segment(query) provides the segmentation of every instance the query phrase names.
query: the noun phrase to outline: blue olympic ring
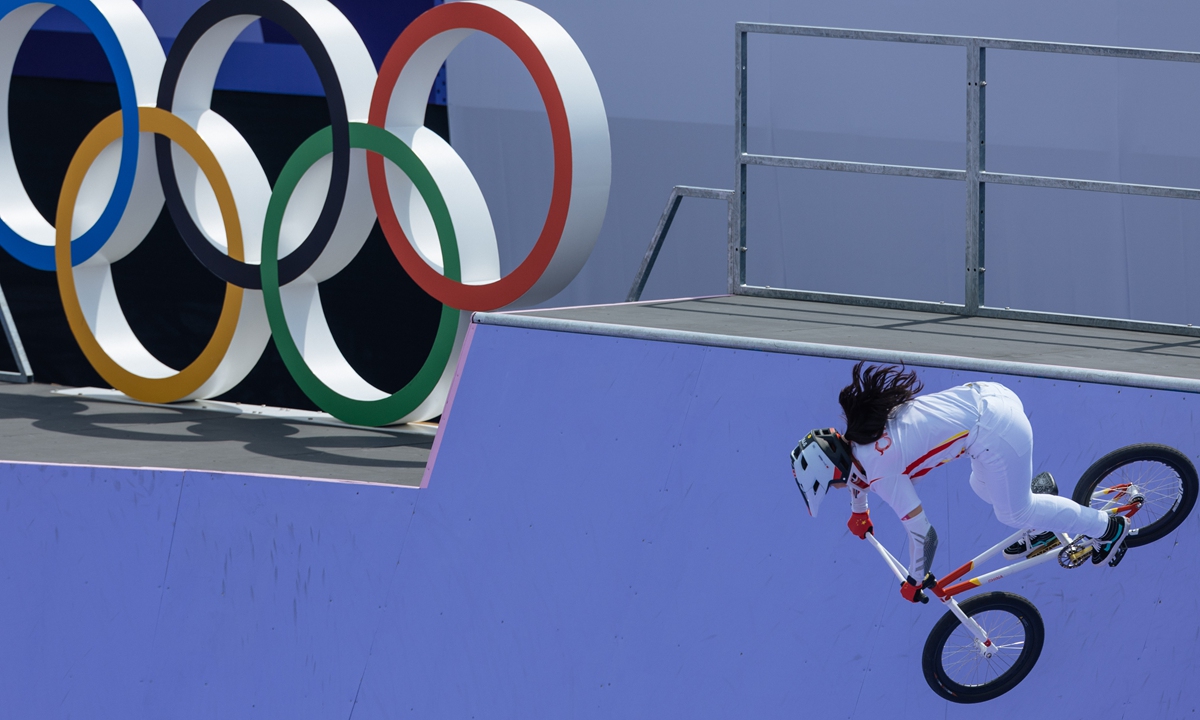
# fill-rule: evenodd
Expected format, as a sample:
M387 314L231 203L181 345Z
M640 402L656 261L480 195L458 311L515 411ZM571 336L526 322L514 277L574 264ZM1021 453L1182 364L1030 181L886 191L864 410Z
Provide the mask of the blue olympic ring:
M132 193L137 168L139 148L138 104L132 72L125 50L107 18L90 0L58 0L54 4L70 12L86 25L99 42L111 66L116 82L123 119L123 132L119 169L114 189L100 217L88 230L72 242L72 264L77 265L91 258L108 242L124 213ZM21 236L0 219L0 246L16 259L38 270L51 271L55 269L54 246L34 243ZM38 4L20 0L0 0L0 17L7 22L11 13L23 7Z

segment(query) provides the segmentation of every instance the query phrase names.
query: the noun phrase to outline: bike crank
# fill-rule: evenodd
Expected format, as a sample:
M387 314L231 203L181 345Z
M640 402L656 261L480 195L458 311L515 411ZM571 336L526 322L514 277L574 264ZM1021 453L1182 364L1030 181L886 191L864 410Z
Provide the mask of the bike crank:
M1094 549L1090 539L1081 536L1074 540L1061 550L1058 555L1058 562L1063 568L1070 569L1074 569L1085 563L1092 554Z

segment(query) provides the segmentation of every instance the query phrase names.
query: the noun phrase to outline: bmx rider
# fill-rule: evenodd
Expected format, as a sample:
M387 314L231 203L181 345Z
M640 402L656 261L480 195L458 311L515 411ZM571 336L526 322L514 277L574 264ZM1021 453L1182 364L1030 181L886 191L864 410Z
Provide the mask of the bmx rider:
M971 460L970 484L975 493L992 505L998 521L1017 529L1027 528L1026 536L1003 551L1007 558L1014 559L1042 552L1058 543L1055 531L1082 536L1093 544L1092 562L1097 565L1125 540L1129 527L1126 517L1090 508L1053 494L1035 494L1031 488L1033 432L1018 395L997 382L973 382L932 394L917 396L923 388L915 373L891 366L868 366L861 362L852 369L852 382L838 394L847 427L843 434L832 428L812 430L791 453L794 475L811 515L815 516L829 488L850 487L852 513L847 527L862 540L873 528L867 504L867 492L875 492L897 513L909 536L908 579L900 585L903 598L917 603L920 590L937 584L930 570L938 541L913 484L933 469L966 454ZM1044 474L1036 479L1052 485L1053 480Z

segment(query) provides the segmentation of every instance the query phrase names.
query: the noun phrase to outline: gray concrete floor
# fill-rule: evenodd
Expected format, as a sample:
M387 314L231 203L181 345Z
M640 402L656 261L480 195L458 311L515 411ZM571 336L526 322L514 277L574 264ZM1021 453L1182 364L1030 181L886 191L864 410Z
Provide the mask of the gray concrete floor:
M115 403L53 394L50 385L0 383L0 460L189 469L362 481L413 486L419 485L434 437L361 428L312 424L268 418L180 408Z
M1007 320L742 296L728 296L698 299L531 311L522 314L590 322L715 334L955 356L1195 379L1200 379L1200 338L1183 336L1035 322Z

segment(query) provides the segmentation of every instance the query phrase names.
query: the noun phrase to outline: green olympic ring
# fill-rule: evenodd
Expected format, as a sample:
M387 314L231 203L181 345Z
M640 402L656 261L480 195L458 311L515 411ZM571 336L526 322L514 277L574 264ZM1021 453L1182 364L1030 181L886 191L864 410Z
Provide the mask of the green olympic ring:
M450 366L461 321L461 312L444 304L435 339L429 355L415 377L397 392L377 399L360 399L336 390L319 377L302 355L287 321L279 280L279 237L285 211L295 189L307 170L323 157L333 152L331 128L327 127L308 138L291 156L280 173L267 208L262 239L261 273L263 298L271 330L282 359L304 393L324 411L347 423L368 426L381 426L396 422L417 409L431 394ZM350 125L350 147L377 153L393 163L405 173L417 189L431 213L443 256L446 277L456 281L461 278L461 264L452 220L444 198L428 169L410 147L386 129L353 121Z

